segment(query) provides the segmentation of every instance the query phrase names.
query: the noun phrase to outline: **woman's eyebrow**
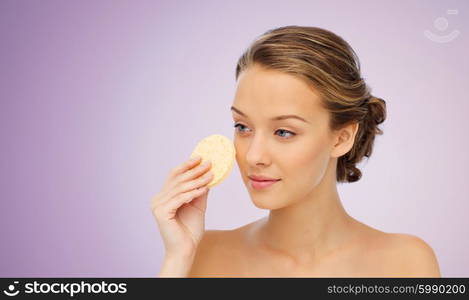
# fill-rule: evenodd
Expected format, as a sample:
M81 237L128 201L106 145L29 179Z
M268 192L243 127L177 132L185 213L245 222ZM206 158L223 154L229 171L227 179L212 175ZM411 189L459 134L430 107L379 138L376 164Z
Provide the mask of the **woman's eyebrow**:
M304 122L309 123L308 121L301 117L296 115L282 115L275 117L271 118L271 120L282 120L292 118L300 120ZM243 116L248 118L246 114L242 112L238 109L233 106L231 106L231 110Z

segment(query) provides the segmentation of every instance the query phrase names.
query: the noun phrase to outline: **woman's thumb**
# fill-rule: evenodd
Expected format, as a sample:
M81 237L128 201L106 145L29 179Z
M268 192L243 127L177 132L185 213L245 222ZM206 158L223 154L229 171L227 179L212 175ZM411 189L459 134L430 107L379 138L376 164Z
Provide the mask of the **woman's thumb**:
M199 196L193 199L193 201L191 201L191 205L192 205L203 212L205 212L206 211L207 201L208 194L210 190L210 188L206 188L206 192L205 192Z

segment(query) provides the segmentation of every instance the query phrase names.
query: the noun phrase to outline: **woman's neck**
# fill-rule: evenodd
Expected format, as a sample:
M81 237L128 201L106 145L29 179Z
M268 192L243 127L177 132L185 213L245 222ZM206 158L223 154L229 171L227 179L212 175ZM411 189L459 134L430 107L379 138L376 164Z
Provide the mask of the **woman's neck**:
M261 247L269 250L273 253L281 254L292 258L300 263L307 262L316 261L338 249L348 240L352 238L353 226L357 224L356 220L349 216L342 205L338 194L334 177L328 178L325 176L324 180L302 200L281 209L271 210L269 216L263 219L259 225L258 230L258 240L261 244Z

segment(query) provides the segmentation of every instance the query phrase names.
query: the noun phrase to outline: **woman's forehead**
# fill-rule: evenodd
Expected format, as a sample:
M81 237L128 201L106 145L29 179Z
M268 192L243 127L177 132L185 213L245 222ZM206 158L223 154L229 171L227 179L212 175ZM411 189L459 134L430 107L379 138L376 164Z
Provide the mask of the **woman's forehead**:
M268 70L256 67L250 67L242 73L239 79L233 106L239 110L249 113L261 110L268 110L273 115L281 115L290 114L304 116L309 119L314 113L324 113L320 104L320 96L314 89L303 80L289 74L273 70Z
M264 91L268 93L281 93L281 94L294 92L295 93L314 93L310 85L309 85L302 79L297 76L276 70L266 69L262 67L252 66L243 71L239 76L237 90L244 92L257 92ZM269 89L265 89L267 86Z

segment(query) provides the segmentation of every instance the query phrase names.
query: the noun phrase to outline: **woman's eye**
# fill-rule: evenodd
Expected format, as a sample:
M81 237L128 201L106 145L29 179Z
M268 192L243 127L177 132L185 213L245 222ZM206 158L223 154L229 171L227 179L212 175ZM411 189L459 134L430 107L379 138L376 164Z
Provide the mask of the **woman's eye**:
M290 138L294 136L296 134L292 132L287 130L281 129L280 129L275 132L283 132L287 133L291 135L290 137L286 137L286 138Z
M291 135L289 136L279 135L285 139L288 139L296 135L296 134L290 131L284 129L280 129L276 131L276 133L279 132L286 133ZM244 127L248 128L242 124L238 123L237 123L233 126L236 128ZM243 133L243 131L237 130L239 132Z
M234 129L235 127L236 129L240 127L240 126L245 127L243 124L237 123L234 125Z

